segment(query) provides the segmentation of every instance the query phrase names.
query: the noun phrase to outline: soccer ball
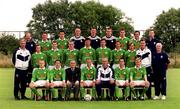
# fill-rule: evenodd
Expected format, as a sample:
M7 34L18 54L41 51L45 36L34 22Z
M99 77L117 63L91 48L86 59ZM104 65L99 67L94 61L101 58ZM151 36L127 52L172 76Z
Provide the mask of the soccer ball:
M84 96L84 100L87 101L91 101L92 98L90 94L87 94Z

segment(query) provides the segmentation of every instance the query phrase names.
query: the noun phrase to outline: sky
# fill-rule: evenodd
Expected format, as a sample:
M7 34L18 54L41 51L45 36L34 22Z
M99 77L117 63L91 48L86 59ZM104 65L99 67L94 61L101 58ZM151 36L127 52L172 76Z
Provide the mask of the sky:
M152 26L157 16L162 13L163 10L166 11L171 8L180 8L180 0L95 0L93 1L97 1L105 5L111 5L119 9L123 12L124 12L126 16L132 18L132 21L135 23L131 24L134 26L135 30L144 30ZM43 3L47 0L0 0L0 31L23 31L27 30L27 27L26 26L28 23L32 18L32 8L36 6L39 3ZM68 0L72 2L77 1L75 0ZM89 0L80 0L84 2Z

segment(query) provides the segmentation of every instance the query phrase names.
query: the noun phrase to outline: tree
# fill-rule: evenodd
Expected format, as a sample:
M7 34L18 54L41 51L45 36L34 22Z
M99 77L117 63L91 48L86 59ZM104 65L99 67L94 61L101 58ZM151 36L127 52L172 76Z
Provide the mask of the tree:
M8 35L2 34L0 37L0 52L6 55L12 54L14 52L15 48L17 48L19 44L19 43L18 39L14 38L16 37L12 35Z
M179 24L180 20L180 8L178 9L171 8L171 9L166 12L163 11L156 19L156 20L153 26L156 34L156 36L158 36L163 44L165 49L165 51L170 52L174 52L179 49L177 49L179 45L180 41L180 22ZM146 31L146 35L147 37L147 33Z
M74 3L68 2L68 0L60 0L55 2L49 1L48 1L43 4L39 4L35 7L31 10L33 10L33 14L32 19L27 26L29 29L35 36L40 37L40 36L43 31L47 31L48 33L52 33L57 34L60 28L64 28L66 31L66 33L70 38L73 34L75 27L79 27L82 29L82 33L86 38L89 34L89 29L92 27L96 27L98 31L98 35L101 36L105 30L106 26L110 26L114 29L118 29L118 31L120 26L126 27L124 28L127 29L127 33L129 33L133 31L134 30L132 26L130 25L132 21L130 20L132 19L127 18L124 13L123 13L119 10L111 6L105 6L99 3L93 1L89 1L84 3L77 1Z

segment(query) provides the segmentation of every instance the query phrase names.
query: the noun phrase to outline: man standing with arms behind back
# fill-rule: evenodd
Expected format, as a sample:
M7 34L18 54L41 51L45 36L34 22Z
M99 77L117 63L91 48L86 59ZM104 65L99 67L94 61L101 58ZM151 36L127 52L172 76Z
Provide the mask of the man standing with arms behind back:
M19 90L21 93L21 99L27 99L27 97L25 96L27 75L28 74L27 70L29 66L29 62L31 58L31 55L29 51L25 48L26 44L26 43L25 39L21 39L20 42L20 46L13 54L12 61L15 67L14 85L14 96L16 100L20 100L19 96L18 95Z

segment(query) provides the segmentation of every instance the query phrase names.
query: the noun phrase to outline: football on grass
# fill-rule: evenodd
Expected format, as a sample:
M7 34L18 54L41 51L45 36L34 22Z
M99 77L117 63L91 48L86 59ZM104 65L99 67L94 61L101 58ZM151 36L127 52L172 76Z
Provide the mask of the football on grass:
M87 101L91 101L92 98L90 94L87 94L84 96L84 100Z

